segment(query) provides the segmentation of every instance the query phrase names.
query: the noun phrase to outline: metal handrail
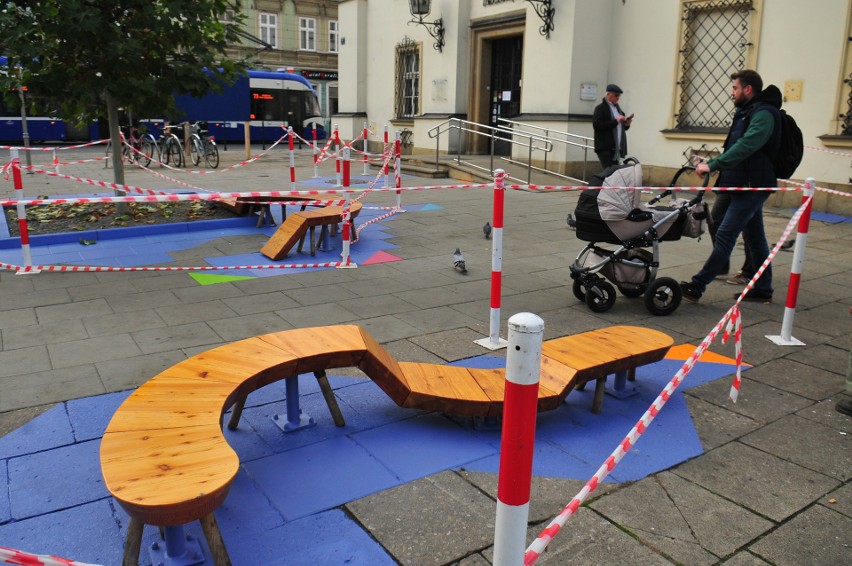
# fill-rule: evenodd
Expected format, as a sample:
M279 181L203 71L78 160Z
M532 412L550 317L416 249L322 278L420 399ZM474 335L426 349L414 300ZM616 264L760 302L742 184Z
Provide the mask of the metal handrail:
M586 182L586 165L588 161L588 150L594 150L594 138L577 134L555 130L535 125L503 118L498 118L498 121L512 126L513 132L515 126L544 132L544 136L551 141L560 143L569 146L577 147L583 149L583 168L582 179L577 179L569 176L556 173L547 169L547 153L544 157L544 168L535 168L538 170L556 176L575 181ZM565 139L561 139L550 137L554 135L563 136L583 140L580 142L576 142Z
M527 184L530 184L532 165L532 151L543 151L545 155L553 150L553 142L542 135L526 132L518 132L508 128L486 125L455 118L452 118L434 127L427 131L430 138L436 139L436 168L439 168L440 140L441 133L457 130L474 134L487 136L490 140L490 175L494 175L494 158L495 136L500 133L510 135L510 138L500 138L500 140L513 145L527 147L529 156ZM461 144L458 144L455 161L460 164L479 169L486 170L485 168L470 162L464 162L461 158ZM501 156L502 160L513 163L524 164ZM515 138L521 138L527 141L520 141ZM540 143L540 145L534 145L534 141ZM483 129L488 132L480 131Z

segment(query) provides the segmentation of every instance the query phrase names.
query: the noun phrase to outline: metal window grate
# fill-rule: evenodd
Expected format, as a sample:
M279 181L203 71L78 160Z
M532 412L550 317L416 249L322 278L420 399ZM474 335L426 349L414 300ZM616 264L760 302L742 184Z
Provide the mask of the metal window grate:
M752 45L750 41L750 21L754 8L751 0L715 0L703 2L684 2L682 6L683 34L681 40L679 77L678 82L680 93L675 121L676 129L725 129L730 126L733 114L729 99L730 74L745 68L748 48Z
M841 135L848 136L852 136L852 73L843 82L846 84L848 89L847 94L847 110L845 114L838 116L842 121Z
M395 95L395 114L397 118L409 118L419 114L420 70L420 54L418 44L406 36L396 47L396 61L395 80L396 84Z

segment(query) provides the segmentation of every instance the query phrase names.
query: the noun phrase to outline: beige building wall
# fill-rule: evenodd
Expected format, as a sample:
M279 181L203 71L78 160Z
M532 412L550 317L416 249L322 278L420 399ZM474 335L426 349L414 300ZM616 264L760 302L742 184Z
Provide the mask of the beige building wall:
M721 147L724 134L671 134L664 131L673 127L683 0L555 0L554 28L548 40L538 32L542 22L529 2L507 1L488 5L482 0L433 0L429 22L441 17L446 31L443 53L432 49L433 40L421 26L409 25L408 2L379 0L343 0L338 9L344 39L340 55L340 122L344 136L356 137L367 120L378 140L385 125L392 131L406 129L412 132L413 153L434 153L436 144L427 131L454 115L470 116L479 65L476 38L484 23L519 18L523 37L523 88L520 120L537 126L591 136L591 113L602 97L606 83L615 82L625 90L620 105L637 116L628 135L629 152L651 167L677 168L685 162L684 152L690 147ZM806 146L832 151L852 152L852 140L839 135L838 113L846 113L844 58L850 34L850 0L753 0L760 16L755 43L748 54L767 84L774 83L783 91L791 83L801 81L801 101L787 101L783 107L795 117L804 133ZM409 120L394 121L394 48L406 36L421 45L421 115ZM849 158L809 149L795 177L813 176L823 183L847 184L850 178ZM557 145L550 162L578 160L579 153ZM595 100L581 100L581 85L597 87ZM441 151L455 151L450 138L441 142Z

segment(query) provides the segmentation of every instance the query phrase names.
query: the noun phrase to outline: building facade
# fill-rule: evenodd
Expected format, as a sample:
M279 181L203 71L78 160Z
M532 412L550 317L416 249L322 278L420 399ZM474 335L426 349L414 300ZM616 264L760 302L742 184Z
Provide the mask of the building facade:
M374 133L386 126L404 132L412 153L488 151L478 136L461 135L433 138L436 128L454 116L478 124L496 124L499 118L513 120L538 128L592 136L591 116L608 83L617 83L624 91L620 106L636 116L628 135L629 152L645 164L671 170L685 164L693 153L712 154L720 150L734 110L730 97L730 73L747 67L758 70L767 84L776 84L785 95L784 108L796 118L805 136L806 153L795 177L814 176L819 182L846 186L850 181L850 159L835 154L852 152L852 0L822 0L817 4L791 0L486 0L433 0L425 23L441 22L444 43L438 50L434 36L437 27L413 23L408 0L343 0L340 4L340 106L333 120L347 137L356 137L366 122ZM549 160L566 166L583 158L580 150L569 144L556 144Z
M317 93L322 111L328 125L331 116L338 112L338 57L340 42L338 11L339 0L243 0L242 5L245 35L240 44L230 47L229 55L235 57L251 57L251 68L263 70L287 69L305 76L313 85Z

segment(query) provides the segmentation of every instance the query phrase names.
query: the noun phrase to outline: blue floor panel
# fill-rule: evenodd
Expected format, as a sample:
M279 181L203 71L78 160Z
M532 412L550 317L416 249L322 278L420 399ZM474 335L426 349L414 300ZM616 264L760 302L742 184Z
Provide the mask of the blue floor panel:
M0 458L10 458L25 454L29 454L62 446L73 444L74 436L65 406L60 404L50 409L41 415L35 420L30 421L0 439Z
M247 463L244 467L254 481L287 521L305 517L343 504L354 499L360 498L398 485L400 480L353 440L346 437L338 437L273 456L262 461Z
M10 503L9 499L10 495L8 475L8 460L0 460L0 480L2 483L2 488L0 488L0 525L7 522L11 519Z
M353 439L367 450L405 483L447 469L461 467L471 462L496 453L496 448L488 443L477 433L464 429L445 417L437 414L428 414L351 435Z
M80 442L101 438L113 414L120 404L130 395L130 391L119 392L68 401L66 405L75 441Z
M98 454L100 441L96 440L58 448L49 451L16 457L9 460L8 483L11 494L10 501L11 514L14 519L18 520L44 514L79 505L109 496L102 479Z
M37 554L54 555L87 563L109 566L121 564L124 544L124 533L120 532L117 520L112 510L111 503L107 499L21 521L0 525L0 545Z

